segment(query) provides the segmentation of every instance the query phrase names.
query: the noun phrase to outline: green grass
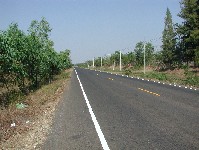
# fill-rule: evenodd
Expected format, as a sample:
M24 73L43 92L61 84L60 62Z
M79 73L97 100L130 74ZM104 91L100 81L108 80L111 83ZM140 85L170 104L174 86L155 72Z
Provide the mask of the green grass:
M185 69L185 73L180 77L174 74L170 74L165 72L151 71L146 71L145 75L143 72L143 70L133 70L128 68L124 70L120 71L119 70L118 68L114 68L116 69L114 70L110 68L103 68L102 71L105 71L114 73L118 74L122 74L130 76L138 77L147 79L160 81L169 83L173 83L183 85L190 86L199 87L199 76L198 76L194 73L187 70L187 72ZM99 70L101 69L97 68L95 69Z

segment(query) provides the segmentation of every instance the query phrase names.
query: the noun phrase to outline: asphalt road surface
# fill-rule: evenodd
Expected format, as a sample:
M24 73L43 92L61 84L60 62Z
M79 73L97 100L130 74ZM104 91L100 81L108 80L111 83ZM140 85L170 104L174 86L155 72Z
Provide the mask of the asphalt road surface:
M52 130L47 140L43 146L43 149L61 150L74 149L92 150L99 149L124 150L140 150L144 149L161 150L199 150L199 91L192 89L159 83L151 81L143 80L110 74L102 72L76 68L75 69L72 74L71 80L67 88L64 93L63 99L59 105L55 116Z

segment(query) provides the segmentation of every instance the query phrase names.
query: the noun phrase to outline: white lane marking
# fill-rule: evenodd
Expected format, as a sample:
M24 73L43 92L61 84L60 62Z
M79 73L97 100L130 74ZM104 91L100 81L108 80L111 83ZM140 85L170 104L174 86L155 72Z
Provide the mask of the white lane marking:
M106 73L108 73L108 74L114 74L110 72L106 72ZM191 87L191 88L189 88L189 89L198 90ZM134 77L125 76L130 78L134 78ZM174 86L176 87L177 85L176 84L173 85ZM105 71L99 71L99 72L105 72ZM137 79L141 79L138 76ZM188 87L183 87L185 88L188 89ZM157 82L158 83L160 84L161 82ZM178 86L178 87L182 87L182 86ZM117 76L118 74L115 74ZM124 75L121 75L121 76L124 76ZM147 81L150 81L150 80L147 80ZM156 81L153 81L153 82L156 82ZM165 83L162 83L162 84L165 84ZM172 84L169 84L169 85L172 85ZM96 71L95 69L94 71ZM143 81L144 79L142 79ZM90 70L90 69L89 69ZM135 77L136 78L136 77Z
M85 92L82 84L76 71L77 70L75 70L77 77L78 80L82 91L83 93L84 98L86 102L88 108L92 119L97 133L100 140L102 146L104 150L110 150L108 145L105 139L104 134L103 134L101 129L97 120L90 104L88 100L87 96Z

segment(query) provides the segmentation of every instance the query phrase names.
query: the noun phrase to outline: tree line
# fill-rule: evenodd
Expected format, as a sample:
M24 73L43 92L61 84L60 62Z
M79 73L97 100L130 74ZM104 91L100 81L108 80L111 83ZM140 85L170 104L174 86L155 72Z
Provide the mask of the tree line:
M146 56L146 65L150 66L151 65L164 69L170 69L178 67L179 68L184 66L188 66L192 62L195 67L199 67L199 0L183 0L180 2L181 10L178 15L180 17L184 20L181 24L174 24L172 20L172 16L168 7L166 11L165 24L164 29L162 33L162 43L161 50L155 51L154 45L150 42L146 42L141 41L137 43L133 51L122 55L122 65L125 67L132 66L136 67L143 66L144 60L143 62L144 52L144 46L145 44ZM114 53L110 55L103 58L103 65L106 66L119 65L119 51L115 51ZM101 57L97 57L95 60L95 66L97 67L101 66ZM80 64L82 66L92 66L92 60L87 61L87 62Z
M49 23L47 22L45 18L42 18L41 21L33 20L31 23L27 32L20 30L17 23L13 23L9 26L7 30L3 31L0 31L0 81L1 95L8 93L13 90L19 90L23 93L27 94L30 89L36 89L43 84L51 82L54 76L55 75L60 73L63 69L70 68L72 64L70 58L70 50L65 50L58 53L53 47L53 41L49 37L51 30Z

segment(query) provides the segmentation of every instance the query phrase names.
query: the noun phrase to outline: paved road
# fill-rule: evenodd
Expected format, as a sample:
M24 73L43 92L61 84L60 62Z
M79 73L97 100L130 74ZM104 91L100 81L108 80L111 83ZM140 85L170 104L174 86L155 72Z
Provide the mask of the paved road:
M62 101L58 107L55 117L52 132L44 145L43 149L95 149L103 149L104 139L111 150L153 149L168 150L172 149L181 150L199 149L199 90L193 90L146 81L108 74L84 69L76 68L77 73L85 92L84 96L83 95L78 79L74 71L73 73L70 84L66 90ZM98 123L104 137L100 139L102 136L96 128L95 120ZM86 102L84 97L85 95L90 104L86 103ZM93 122L92 111L96 118ZM92 106L92 110L88 109L88 105Z

